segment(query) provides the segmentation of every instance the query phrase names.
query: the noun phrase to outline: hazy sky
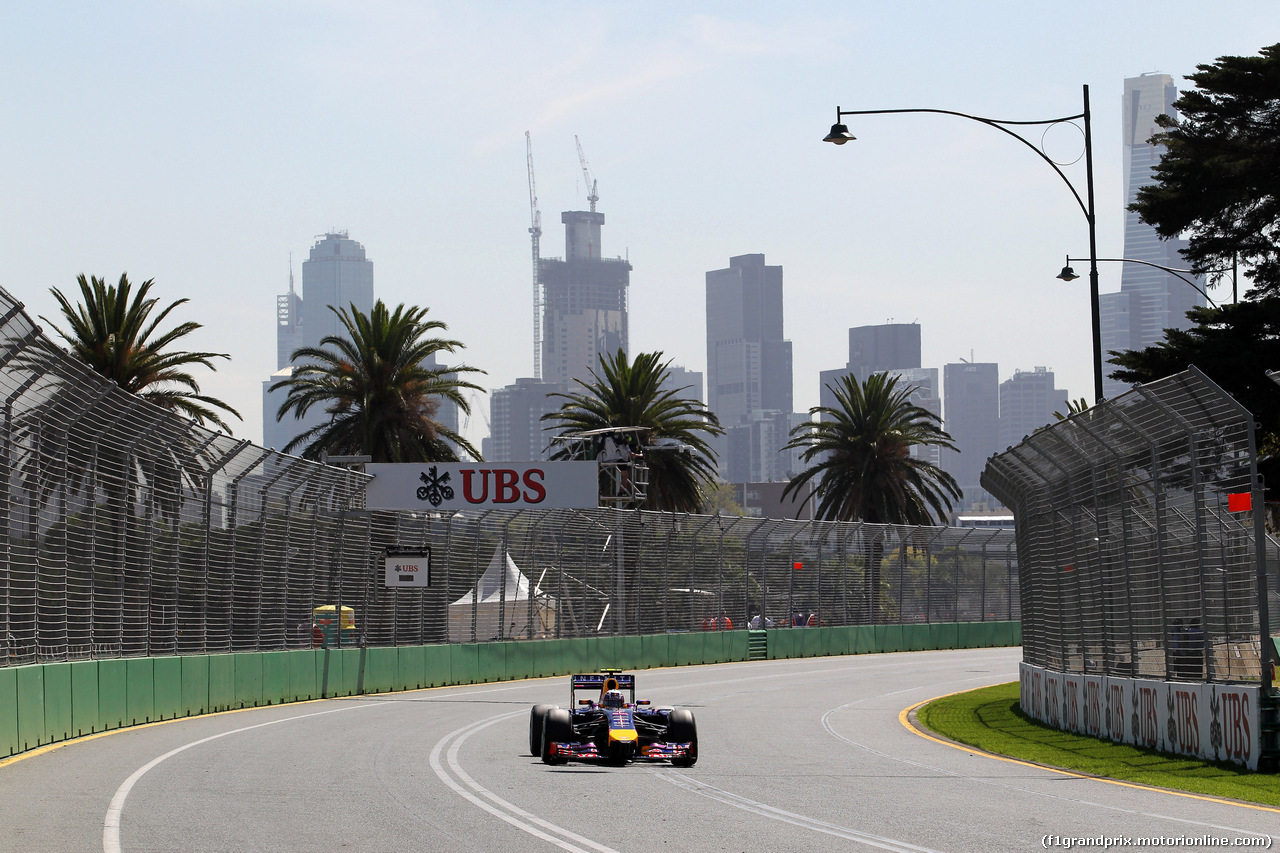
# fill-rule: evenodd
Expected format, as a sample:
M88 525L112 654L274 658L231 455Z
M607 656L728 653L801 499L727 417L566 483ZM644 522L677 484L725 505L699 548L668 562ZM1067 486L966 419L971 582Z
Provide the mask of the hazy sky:
M885 116L849 121L858 141L840 148L821 143L837 109L940 108L1010 120L1047 119L1081 112L1083 83L1092 94L1100 257L1122 252L1120 100L1124 78L1152 71L1182 76L1224 54L1251 54L1280 39L1280 6L1273 0L1129 2L549 2L62 2L6 3L0 33L3 127L0 133L0 284L36 315L56 316L50 287L72 292L77 273L156 280L160 299L190 298L176 318L205 324L188 348L228 352L232 360L200 381L245 415L236 435L261 440L261 383L275 367L274 298L287 290L290 251L297 276L316 235L345 228L375 263L375 294L386 302L426 305L467 347L462 356L496 388L533 373L531 268L525 130L532 132L545 257L564 254L560 211L587 207L573 135L580 136L606 217L603 254L631 258L631 351L659 350L690 369L705 370L704 273L755 252L784 267L785 333L793 343L796 410L818 403L818 371L845 365L848 327L889 321L921 323L925 367L966 359L999 362L1001 377L1047 365L1073 397L1092 396L1088 283L1055 280L1066 254L1087 255L1086 222L1065 185L1035 154L983 125L945 116ZM1066 162L1082 154L1082 134L1059 126L1044 139L1051 157ZM1101 265L1103 292L1119 289L1119 264ZM478 410L466 432L477 439L488 430ZM1067 170L1084 194L1082 163Z

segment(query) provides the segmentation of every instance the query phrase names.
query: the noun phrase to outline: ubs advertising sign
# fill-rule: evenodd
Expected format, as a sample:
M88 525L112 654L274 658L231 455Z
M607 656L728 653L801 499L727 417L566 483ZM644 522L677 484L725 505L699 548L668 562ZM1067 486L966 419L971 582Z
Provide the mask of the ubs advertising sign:
M366 487L366 507L371 510L456 511L465 508L593 508L598 506L597 462L500 463L373 463L365 465L365 472L374 476Z
M1211 760L1235 762L1256 770L1261 750L1259 696L1258 686L1189 683L1061 673L1021 662L1020 667L1020 704L1023 712L1055 728L1123 743Z

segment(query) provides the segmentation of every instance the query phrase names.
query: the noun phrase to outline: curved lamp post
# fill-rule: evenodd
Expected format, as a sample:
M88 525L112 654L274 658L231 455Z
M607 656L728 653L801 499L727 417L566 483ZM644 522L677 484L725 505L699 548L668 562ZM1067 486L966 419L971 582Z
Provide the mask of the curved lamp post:
M917 113L929 113L955 116L979 122L1011 136L1035 152L1063 181L1071 192L1087 221L1090 251L1090 287L1095 399L1100 402L1103 398L1102 361L1096 239L1096 228L1089 86L1083 85L1083 111L1079 114L1039 121L1010 121L987 118L949 110L920 108L916 109L854 110L845 111L837 107L837 120L823 141L841 145L856 138L841 121L844 116ZM1044 126L1073 122L1078 119L1083 120L1086 166L1086 199L1082 199L1075 186L1058 165L1038 147L1011 128L1022 126Z
M1180 268L1174 268L1139 259L1121 258L1096 258L1096 262L1110 262L1135 263L1155 268L1171 274L1185 282L1203 296L1212 307L1218 307L1217 303L1210 297L1206 291L1181 273L1199 274L1224 272L1228 270L1200 270ZM1068 256L1066 260L1066 265L1056 277L1061 280L1069 282L1079 278L1070 265L1074 262L1078 262L1085 259L1072 259Z

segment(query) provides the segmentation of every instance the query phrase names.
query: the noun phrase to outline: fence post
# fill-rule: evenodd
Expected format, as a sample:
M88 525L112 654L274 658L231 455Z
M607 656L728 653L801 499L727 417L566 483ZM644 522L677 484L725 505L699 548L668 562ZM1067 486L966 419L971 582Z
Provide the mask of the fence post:
M202 570L203 585L201 603L202 650L208 651L208 604L209 574L211 555L212 513L211 511L214 475L226 465L239 453L251 444L248 440L242 440L222 456L218 462L204 472L204 502L202 512L203 545Z

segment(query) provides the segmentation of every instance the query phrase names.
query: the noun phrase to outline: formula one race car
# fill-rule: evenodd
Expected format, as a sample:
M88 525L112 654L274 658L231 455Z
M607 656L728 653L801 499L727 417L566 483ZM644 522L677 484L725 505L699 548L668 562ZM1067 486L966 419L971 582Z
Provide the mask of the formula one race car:
M563 764L570 760L597 760L623 765L632 760L669 760L674 766L687 767L696 764L698 752L696 724L692 711L668 707L652 708L647 700L635 700L635 676L608 668L599 674L572 675L570 709L543 703L532 707L530 718L529 737L530 754L541 757L545 764ZM595 693L595 699L578 699L578 690Z

